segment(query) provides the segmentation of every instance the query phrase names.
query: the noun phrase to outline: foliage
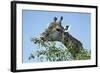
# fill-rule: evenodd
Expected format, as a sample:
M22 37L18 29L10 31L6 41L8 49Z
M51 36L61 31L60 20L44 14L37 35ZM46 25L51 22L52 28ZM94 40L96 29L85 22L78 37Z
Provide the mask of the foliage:
M75 51L75 49L71 46L75 44L72 44L69 40L69 44L67 44L68 51L73 55L75 60L85 60L90 59L91 55L91 52L86 49L85 49L82 47L81 47L79 52Z
M82 48L79 53L76 54L76 60L85 60L90 59L91 55L91 52L86 50L87 49L84 49Z
M36 55L35 54L34 56L31 52L29 59L29 61L32 57L34 60L35 56L38 56L36 57L40 58L41 62L46 60L47 61L64 61L75 60L73 59L78 60L83 60L90 59L90 53L85 49L81 49L80 52L75 54L76 55L76 59L75 57L74 59L72 55L64 45L60 45L60 47L58 47L56 46L56 42L55 41L51 42L49 42L45 41L45 42L42 40L38 38L32 38L31 41L39 46L40 49L38 50ZM70 48L69 46L68 48Z

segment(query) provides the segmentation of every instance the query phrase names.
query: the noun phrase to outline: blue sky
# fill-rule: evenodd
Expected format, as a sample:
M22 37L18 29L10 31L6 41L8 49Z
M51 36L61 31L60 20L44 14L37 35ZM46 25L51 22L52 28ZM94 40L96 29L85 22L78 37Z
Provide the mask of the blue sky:
M59 17L63 16L63 21L62 25L64 26L67 25L71 25L71 27L69 31L71 35L78 39L79 40L83 43L83 47L90 50L91 48L91 39L90 41L91 37L91 14L87 13L70 12L58 12L42 11L37 11L27 10L23 10L22 14L23 24L22 22L23 26L23 38L22 36L23 40L23 63L27 63L29 62L28 58L30 54L31 53L36 51L37 50L37 46L32 42L30 41L32 37L39 37L42 32L47 28L48 23L52 22L54 17L61 18ZM34 62L38 60L37 59L33 61L30 62Z

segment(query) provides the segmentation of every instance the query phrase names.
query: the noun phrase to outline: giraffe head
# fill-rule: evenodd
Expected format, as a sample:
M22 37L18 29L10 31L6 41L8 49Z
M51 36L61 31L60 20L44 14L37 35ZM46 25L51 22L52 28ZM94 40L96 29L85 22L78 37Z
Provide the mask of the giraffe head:
M61 41L62 40L64 36L64 32L65 30L63 26L61 25L62 23L63 18L62 15L60 19L59 22L55 16L53 22L50 23L48 27L42 34L41 39L45 41Z
M65 29L62 25L63 16L62 18L62 15L60 19L59 22L55 16L53 22L50 23L48 28L42 33L40 38L45 41L57 41L61 42L67 47L69 51L75 59L76 55L75 54L79 52L81 48L82 49L83 48L82 43L71 35L68 31L69 27L70 26L66 26ZM67 33L66 31L67 29Z

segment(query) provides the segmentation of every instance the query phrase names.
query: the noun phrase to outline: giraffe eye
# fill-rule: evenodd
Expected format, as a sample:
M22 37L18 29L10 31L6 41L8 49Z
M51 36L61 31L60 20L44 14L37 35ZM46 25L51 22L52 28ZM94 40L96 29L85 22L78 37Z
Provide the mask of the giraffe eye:
M56 29L58 31L62 31L60 29Z

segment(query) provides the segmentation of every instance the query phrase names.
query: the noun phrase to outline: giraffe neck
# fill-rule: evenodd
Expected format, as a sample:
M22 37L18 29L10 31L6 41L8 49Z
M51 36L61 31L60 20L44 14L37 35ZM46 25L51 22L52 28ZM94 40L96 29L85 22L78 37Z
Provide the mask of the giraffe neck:
M82 50L82 43L75 38L67 32L64 33L64 38L62 42L63 42L63 43L71 54L72 54L72 55L75 59L75 55L80 51L81 48Z

